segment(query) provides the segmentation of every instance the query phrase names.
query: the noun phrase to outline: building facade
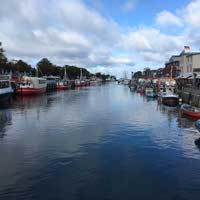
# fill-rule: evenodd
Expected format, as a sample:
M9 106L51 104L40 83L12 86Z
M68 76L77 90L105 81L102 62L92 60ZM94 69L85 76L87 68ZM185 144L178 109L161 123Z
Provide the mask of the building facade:
M189 48L188 50L185 49L181 52L180 57L180 64L181 74L192 72L200 72L200 52L190 52Z
M163 76L166 77L172 77L174 78L180 75L180 57L179 55L175 55L171 57L168 62L165 63L165 68L163 70Z

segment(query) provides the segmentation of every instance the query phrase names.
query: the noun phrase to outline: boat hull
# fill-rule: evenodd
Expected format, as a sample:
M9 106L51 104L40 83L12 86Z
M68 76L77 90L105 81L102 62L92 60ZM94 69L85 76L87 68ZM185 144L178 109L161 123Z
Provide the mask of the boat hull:
M181 109L182 113L183 114L193 118L199 118L200 120L200 113L191 112L183 109Z
M177 106L179 102L178 98L176 97L162 97L162 102L164 105L171 106Z
M186 107L185 109L185 105L184 107L182 104L181 109L182 114L186 115L192 118L199 118L200 120L200 112L189 111Z
M75 83L75 87L83 87L87 85L84 83Z
M61 85L60 85L55 88L58 90L68 90L69 88L69 86Z
M139 90L138 88L137 93L142 94L144 94L144 90L140 89Z
M46 92L46 87L44 88L18 88L17 90L17 94L20 95L38 95Z

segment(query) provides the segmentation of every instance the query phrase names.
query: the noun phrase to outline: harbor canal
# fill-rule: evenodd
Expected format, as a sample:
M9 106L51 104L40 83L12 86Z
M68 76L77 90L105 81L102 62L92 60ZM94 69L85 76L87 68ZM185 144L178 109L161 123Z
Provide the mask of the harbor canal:
M19 200L23 199L36 200L80 200L84 199L91 200L124 200L128 199L147 200L199 200L200 194L200 149L193 143L200 135L194 127L194 122L186 118L181 117L178 109L158 104L157 100L152 100L133 92L126 86L114 84L104 84L106 85L88 87L77 90L64 91L47 94L36 97L16 97L7 105L0 108L0 200Z

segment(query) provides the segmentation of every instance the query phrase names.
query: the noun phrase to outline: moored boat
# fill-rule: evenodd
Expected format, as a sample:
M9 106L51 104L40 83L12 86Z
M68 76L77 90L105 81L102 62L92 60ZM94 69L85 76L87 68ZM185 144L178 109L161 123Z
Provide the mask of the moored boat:
M19 87L17 89L17 94L22 95L35 95L39 94L44 93L46 92L47 82L45 78L33 77L24 76L21 80L19 84Z
M164 92L163 93L161 97L162 102L164 105L171 106L177 106L179 102L179 100L178 95L168 93Z
M70 82L66 72L66 68L64 68L64 79L62 80L58 79L57 82L57 84L56 89L59 90L68 90L70 87Z
M10 98L10 97L13 93L13 89L12 88L11 83L10 79L11 80L9 75L0 75L0 100L1 102L6 100Z
M154 92L153 88L146 88L145 93L147 97L151 97L152 98L156 97L156 93Z
M145 92L144 88L142 87L138 87L137 89L137 93L144 94Z
M75 87L82 87L87 86L87 84L86 80L84 80L82 73L82 69L80 69L80 79L76 79L75 82Z
M181 106L181 110L182 114L184 114L190 117L196 118L200 118L200 109L196 108L196 107L186 104L182 104Z
M68 90L69 88L69 86L67 82L65 81L61 81L57 82L57 84L56 89L59 90Z
M80 80L81 79L76 79L75 82L75 87L81 87L85 86L85 85L84 81Z

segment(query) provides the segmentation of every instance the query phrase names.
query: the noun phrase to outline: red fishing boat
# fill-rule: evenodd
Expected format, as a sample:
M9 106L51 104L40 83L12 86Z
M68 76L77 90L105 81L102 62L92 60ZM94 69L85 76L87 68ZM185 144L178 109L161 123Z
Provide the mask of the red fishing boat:
M56 89L59 90L68 90L70 88L70 84L69 79L66 72L66 68L64 68L64 79L62 80L58 79L57 82Z
M188 104L184 104L181 106L181 110L182 114L184 114L190 117L195 118L199 118L200 120L200 109L197 108L189 105Z
M137 93L142 94L143 94L145 93L144 89L139 89L138 88Z
M88 85L90 85L86 83L88 82L84 79L83 80L82 69L80 69L80 79L76 79L75 82L75 87L83 87Z
M57 84L56 89L59 90L68 90L69 88L69 83L68 85L67 81L61 81L57 82Z
M46 79L37 77L30 77L26 76L22 78L16 91L17 91L17 94L22 95L35 95L43 93L47 92L46 91L47 83Z

